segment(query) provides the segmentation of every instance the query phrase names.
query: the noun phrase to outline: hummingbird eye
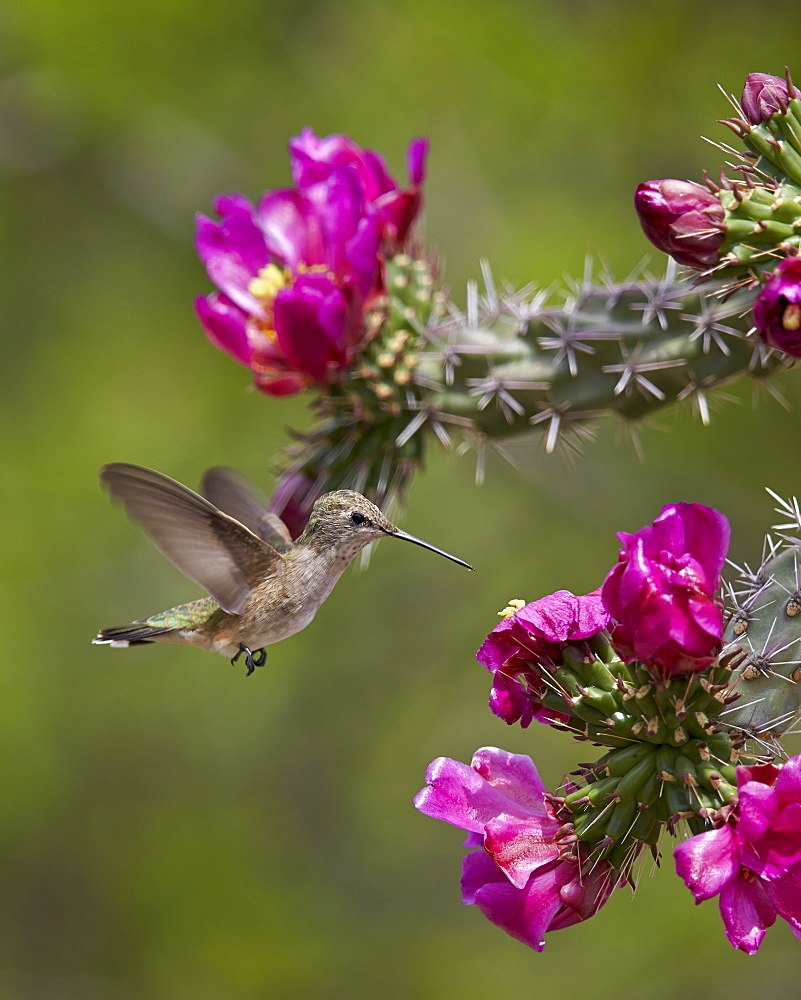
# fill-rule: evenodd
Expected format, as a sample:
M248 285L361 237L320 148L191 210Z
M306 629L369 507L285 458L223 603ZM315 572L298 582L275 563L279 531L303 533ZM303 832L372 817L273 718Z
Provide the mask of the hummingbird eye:
M353 524L358 525L362 525L368 523L368 520L364 514L358 511L351 512L350 518Z

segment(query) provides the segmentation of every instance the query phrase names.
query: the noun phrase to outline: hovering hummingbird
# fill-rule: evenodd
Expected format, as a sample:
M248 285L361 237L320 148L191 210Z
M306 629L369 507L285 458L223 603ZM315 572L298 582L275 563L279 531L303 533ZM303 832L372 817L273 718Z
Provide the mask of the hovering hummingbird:
M281 519L267 510L265 501L235 472L219 467L204 473L201 496L167 476L135 465L114 462L101 468L100 480L113 499L121 502L127 514L142 527L159 549L187 576L211 595L119 627L101 629L93 643L122 647L153 642L182 643L219 652L235 662L244 654L248 675L267 660L265 647L307 627L353 558L370 542L387 536L413 542L471 569L471 565L397 528L364 495L346 490L329 493L316 500L303 534L294 543Z

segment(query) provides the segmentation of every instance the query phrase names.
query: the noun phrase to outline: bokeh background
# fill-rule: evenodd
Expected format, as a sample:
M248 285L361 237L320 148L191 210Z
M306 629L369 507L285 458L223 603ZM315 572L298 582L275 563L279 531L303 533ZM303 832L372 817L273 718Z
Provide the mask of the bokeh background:
M420 0L335 3L190 0L11 0L0 7L0 174L2 178L2 438L3 664L0 679L0 994L2 1000L253 1000L261 998L524 998L575 988L586 1000L668 998L702 990L707 997L796 995L801 948L784 925L773 928L755 959L731 951L712 901L696 909L667 857L660 871L645 868L636 900L620 890L594 921L551 936L542 956L527 951L459 901L460 832L416 814L410 805L428 762L440 753L464 760L485 743L531 754L552 787L587 753L543 727L508 729L485 708L489 681L473 654L508 598L594 589L616 557L615 530L635 530L676 499L716 505L733 521L733 558L755 560L772 513L766 485L785 495L800 491L801 375L790 371L779 382L794 411L735 387L708 429L675 409L643 433L644 463L609 423L574 469L529 448L520 473L491 462L486 485L475 487L472 461L434 452L412 491L402 526L476 563L474 576L410 546L380 545L367 572L349 571L309 629L271 650L267 667L250 679L219 657L175 646L113 651L88 644L95 630L198 595L97 489L96 469L110 460L138 461L195 486L204 467L222 463L241 469L270 491L270 470L291 426L309 426L304 400L272 401L249 390L247 373L207 344L191 309L193 296L211 289L193 250L193 216L219 191L259 192L289 182L285 143L307 123L321 133L340 130L383 152L399 174L410 136L431 136L426 228L444 258L456 301L484 256L501 279L545 284L582 271L586 254L601 254L622 277L649 251L630 204L640 180L718 171L724 157L699 137L728 138L715 120L729 113L716 84L738 93L748 71L800 70L801 9L795 0L751 3Z

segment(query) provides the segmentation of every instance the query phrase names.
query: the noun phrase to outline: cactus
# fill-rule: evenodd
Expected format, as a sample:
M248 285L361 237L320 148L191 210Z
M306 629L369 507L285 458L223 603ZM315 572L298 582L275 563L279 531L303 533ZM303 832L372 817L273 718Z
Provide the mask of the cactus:
M759 741L765 747L780 752L781 738L792 731L801 713L801 546L801 514L796 500L786 501L772 494L779 504L777 511L791 520L775 526L776 536L766 536L759 567L753 571L749 566L737 567L740 577L736 584L728 587L731 605L731 615L724 637L727 658L737 665L733 673L731 689L740 696L730 709L721 716L734 735L741 731L742 735Z
M687 402L707 423L713 392L742 374L776 393L768 377L787 363L782 354L749 337L751 295L744 290L723 300L716 285L699 286L679 277L671 261L664 277L633 276L619 283L603 272L595 281L590 274L569 289L563 304L551 304L547 291L498 289L485 263L483 294L471 283L466 311L458 310L437 291L434 270L426 261L403 254L387 260L387 294L367 318L371 337L357 366L339 382L322 390L312 405L320 423L291 447L283 476L302 475L309 484L309 502L326 490L351 487L389 508L401 501L416 468L421 467L431 435L445 448L475 448L478 454L477 478L481 479L487 447L505 454L504 441L523 434L538 435L548 453L558 447L572 453L591 437L594 421L608 413L619 416L637 445L636 422L674 402Z

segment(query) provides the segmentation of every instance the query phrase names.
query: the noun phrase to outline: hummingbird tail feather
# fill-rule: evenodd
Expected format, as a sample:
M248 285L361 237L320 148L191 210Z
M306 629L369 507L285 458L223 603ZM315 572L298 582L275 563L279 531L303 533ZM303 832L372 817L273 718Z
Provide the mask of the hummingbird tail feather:
M148 643L154 641L156 637L174 631L172 627L156 627L146 622L133 622L126 625L101 629L96 637L92 640L94 644L108 644L114 647L126 647L131 645Z

